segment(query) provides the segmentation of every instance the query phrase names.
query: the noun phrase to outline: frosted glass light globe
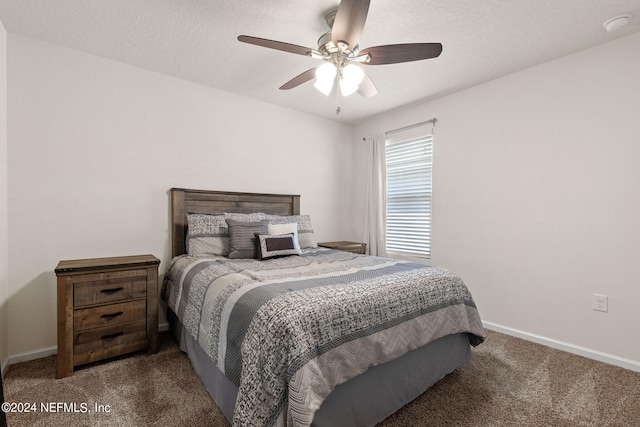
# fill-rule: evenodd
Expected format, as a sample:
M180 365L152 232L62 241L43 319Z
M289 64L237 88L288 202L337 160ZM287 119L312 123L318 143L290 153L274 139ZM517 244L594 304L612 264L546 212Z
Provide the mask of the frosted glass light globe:
M314 87L323 94L328 96L331 92L337 72L336 66L333 63L327 62L318 67L316 70L316 82L314 83Z
M344 67L342 75L345 80L351 84L359 85L362 81L364 76L364 71L358 66L354 64L349 64Z
M347 64L342 71L342 77L339 83L341 92L343 96L348 96L354 93L358 88L364 77L364 72L361 68L354 64Z
M337 71L336 67L333 63L327 62L318 67L316 70L316 79L323 81L333 81L336 75Z

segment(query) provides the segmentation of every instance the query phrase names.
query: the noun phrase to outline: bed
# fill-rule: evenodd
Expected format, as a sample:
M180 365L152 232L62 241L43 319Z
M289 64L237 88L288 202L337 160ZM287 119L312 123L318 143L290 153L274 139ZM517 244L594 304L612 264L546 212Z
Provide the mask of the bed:
M315 243L309 216L300 215L300 197L296 195L265 194L176 189L171 192L172 259L163 283L162 298L167 304L171 330L211 396L234 426L373 426L424 392L431 385L469 360L472 348L485 339L476 304L461 279L444 269L421 264L319 248ZM250 255L245 244L250 233L256 253ZM198 232L202 228L216 233Z

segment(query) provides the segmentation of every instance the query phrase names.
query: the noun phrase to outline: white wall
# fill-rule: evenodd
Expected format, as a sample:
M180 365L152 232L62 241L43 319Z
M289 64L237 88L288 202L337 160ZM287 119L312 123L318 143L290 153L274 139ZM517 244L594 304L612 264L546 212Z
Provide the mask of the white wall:
M350 216L346 205L351 198L350 187L343 184L350 178L352 127L235 95L17 35L8 34L8 122L10 290L8 343L10 355L56 345L56 296L54 268L61 259L152 253L162 260L161 272L165 271L169 258L169 187L239 191L301 194L301 212L310 214L319 240L344 238Z
M640 32L630 36L547 63L429 102L372 118L357 127L354 139L437 117L434 142L433 245L431 263L448 267L461 275L473 293L484 321L631 361L640 364L640 341L638 337L640 289L640 174L640 54ZM609 295L609 313L592 311L593 293ZM362 144L355 142L355 159L365 159ZM363 183L360 179L357 200L363 201ZM360 162L358 174L362 174L365 166Z
M7 309L8 287L8 224L7 201L7 89L7 33L1 21L0 22L0 363L3 368L6 364L8 359L7 338Z

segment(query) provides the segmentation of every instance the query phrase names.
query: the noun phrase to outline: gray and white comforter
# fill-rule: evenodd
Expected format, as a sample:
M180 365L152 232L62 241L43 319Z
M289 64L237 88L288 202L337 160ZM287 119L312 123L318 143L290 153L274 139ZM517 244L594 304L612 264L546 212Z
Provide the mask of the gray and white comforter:
M234 426L308 426L325 397L338 385L366 371L369 367L389 361L445 335L468 332L471 345L482 343L484 336L481 321L473 299L462 280L445 269L421 264L317 248L295 256L264 261L180 256L173 260L165 279L163 298L219 369L239 388L233 419Z

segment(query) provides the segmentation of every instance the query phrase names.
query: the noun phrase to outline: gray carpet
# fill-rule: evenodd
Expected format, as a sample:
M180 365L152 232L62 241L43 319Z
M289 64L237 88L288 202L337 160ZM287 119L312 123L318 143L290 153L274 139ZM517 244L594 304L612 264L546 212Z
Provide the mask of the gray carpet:
M421 396L381 423L380 427L409 426L640 426L640 374L487 330L487 341L474 350L471 362L443 379ZM162 333L159 353L151 356L141 353L76 369L74 376L56 380L55 356L10 366L4 380L5 399L9 402L35 402L38 411L31 413L8 413L8 426L229 426L197 378L187 357L168 334ZM44 413L40 410L43 403L64 411ZM95 412L95 404L109 406L109 411ZM65 402L68 410L75 408L78 412L64 412Z

